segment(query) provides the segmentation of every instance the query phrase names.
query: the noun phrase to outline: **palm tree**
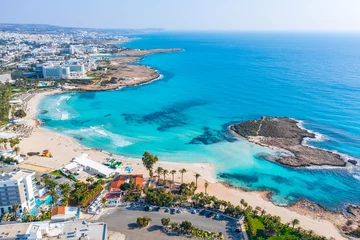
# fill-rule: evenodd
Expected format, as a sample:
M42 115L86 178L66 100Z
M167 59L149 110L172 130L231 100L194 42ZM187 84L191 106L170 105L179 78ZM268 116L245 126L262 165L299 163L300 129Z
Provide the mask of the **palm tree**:
M4 148L7 149L7 147L8 139L6 138L3 139Z
M156 170L156 172L158 175L158 183L159 185L160 176L163 172L163 168L162 167L158 167Z
M174 176L176 172L176 170L172 170L170 173L172 174L172 183L174 183Z
M17 153L15 154L19 154L20 150L20 148L18 146L14 148L14 151Z
M267 212L263 209L262 208L261 215L262 216L264 216L266 213Z
M291 222L291 223L294 229L295 225L299 225L300 223L301 222L297 219L293 219Z
M183 183L183 176L185 172L186 174L187 170L184 168L179 171L182 175L182 185Z
M164 179L164 183L166 179L166 175L170 172L166 169L164 169L163 171Z
M202 176L201 175L197 173L195 174L196 182L196 189L198 185L198 178Z
M17 212L20 207L20 205L18 204L14 204L12 207L13 216L12 217L12 221L16 221L17 217Z
M204 185L205 189L205 194L207 194L207 188L209 184L207 181L206 181Z
M90 183L91 185L94 181L94 178L90 176L86 178L86 182Z
M242 207L243 209L244 207L244 205L245 201L246 200L242 199L241 198L240 203Z
M55 205L58 199L58 196L55 189L53 190L51 190L50 195L52 198L52 204Z
M101 199L102 204L104 208L106 207L106 203L107 201L105 197Z

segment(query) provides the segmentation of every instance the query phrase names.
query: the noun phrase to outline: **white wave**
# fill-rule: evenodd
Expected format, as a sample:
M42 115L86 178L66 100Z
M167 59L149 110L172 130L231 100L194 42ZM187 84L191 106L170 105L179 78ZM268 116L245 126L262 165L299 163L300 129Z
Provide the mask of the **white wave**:
M353 177L358 180L360 181L360 175L354 174Z
M87 136L96 138L97 137L102 137L110 139L112 144L115 146L120 147L124 147L132 144L133 143L127 140L122 136L117 134L115 134L103 128L103 126L91 126L88 128L83 128L76 130L68 130L67 132L71 134L79 134L79 132L83 135L87 135Z
M57 106L60 106L63 101L68 101L71 97L71 95L66 96L62 95L57 102Z
M360 162L360 160L353 157L349 155L342 153L340 153L335 150L330 150L326 149L318 148L307 143L312 142L323 142L329 140L330 138L323 134L307 129L304 126L304 121L295 119L292 120L298 121L297 122L297 126L302 129L314 134L316 136L313 138L309 138L307 137L303 138L302 145L316 149L319 149L327 151L332 153L337 154L346 162L349 160L356 160L359 164ZM313 167L306 167L309 168L328 168L328 167L320 166L322 167L311 166ZM329 169L332 168L338 168L329 166Z
M67 112L65 111L61 113L61 120L68 120L70 118L70 114Z
M58 108L55 108L55 110L59 113L60 117L60 120L66 120L70 119L70 113L66 111L62 111Z
M313 147L306 144L311 141L316 142L323 142L329 140L329 136L328 138L326 135L310 130L305 128L304 125L304 121L295 119L292 120L298 121L297 122L297 126L302 129L308 131L308 132L313 134L316 136L313 138L305 137L302 142L303 145L310 147Z

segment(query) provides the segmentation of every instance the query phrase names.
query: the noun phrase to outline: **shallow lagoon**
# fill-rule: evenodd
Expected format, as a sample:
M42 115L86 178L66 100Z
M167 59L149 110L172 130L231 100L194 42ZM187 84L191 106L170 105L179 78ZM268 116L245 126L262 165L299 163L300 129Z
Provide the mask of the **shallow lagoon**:
M139 158L145 150L158 155L164 161L203 162L215 163L219 179L249 190L273 190L272 200L278 204L289 204L301 198L307 198L334 210L338 210L347 203L360 204L360 171L358 167L347 169L294 169L281 166L258 158L259 153L275 154L273 151L235 138L226 131L230 123L257 118L263 115L292 117L304 121L305 127L321 134L318 142L308 142L310 144L360 158L360 126L358 118L360 111L360 36L348 34L338 35L324 34L206 33L162 33L141 36L142 40L126 43L130 47L142 48L169 47L183 47L185 52L148 56L141 62L157 69L165 76L161 79L146 85L108 92L66 94L48 97L41 102L40 109L49 111L38 117L44 120L46 127L81 139L82 144L115 153Z

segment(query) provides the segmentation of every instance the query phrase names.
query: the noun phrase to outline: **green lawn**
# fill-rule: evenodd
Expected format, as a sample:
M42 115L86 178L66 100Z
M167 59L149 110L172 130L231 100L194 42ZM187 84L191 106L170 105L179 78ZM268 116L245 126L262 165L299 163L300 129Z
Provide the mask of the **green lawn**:
M59 170L55 170L49 173L49 174L57 176L63 176Z

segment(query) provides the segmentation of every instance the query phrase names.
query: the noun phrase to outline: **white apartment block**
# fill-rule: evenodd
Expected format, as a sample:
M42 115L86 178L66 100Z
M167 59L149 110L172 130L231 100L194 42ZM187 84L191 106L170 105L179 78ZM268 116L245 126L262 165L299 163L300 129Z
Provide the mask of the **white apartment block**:
M6 173L0 174L0 213L9 212L14 204L19 204L21 207L18 212L23 212L25 208L29 211L35 206L34 189L33 182L33 178L35 174L34 172L26 170L21 170L17 172Z
M85 70L84 65L80 64L82 65L72 65L52 66L43 66L42 69L43 77L46 78L52 78L56 80L60 79L79 78L83 78L85 73Z

